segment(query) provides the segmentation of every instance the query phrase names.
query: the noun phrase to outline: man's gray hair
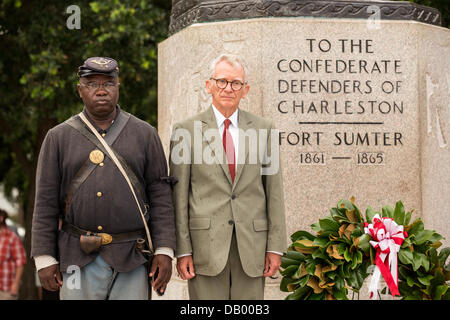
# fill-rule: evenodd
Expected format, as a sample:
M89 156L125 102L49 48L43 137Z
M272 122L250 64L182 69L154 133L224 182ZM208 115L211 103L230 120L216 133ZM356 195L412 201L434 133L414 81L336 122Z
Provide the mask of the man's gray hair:
M232 65L233 67L238 68L243 68L244 72L244 79L242 80L246 81L247 75L247 68L245 62L242 58L237 55L231 54L222 54L216 58L211 62L210 67L210 77L213 77L215 68L218 63L222 61L225 61Z

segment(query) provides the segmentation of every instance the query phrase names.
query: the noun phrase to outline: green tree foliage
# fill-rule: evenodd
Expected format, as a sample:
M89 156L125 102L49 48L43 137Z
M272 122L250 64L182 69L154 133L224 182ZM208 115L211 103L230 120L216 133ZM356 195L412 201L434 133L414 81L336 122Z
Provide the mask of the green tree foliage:
M75 12L66 12L70 2L55 0L1 0L0 8L0 183L4 184L7 196L13 188L19 189L19 199L24 211L24 223L26 230L25 246L28 254L30 247L30 233L34 200L36 164L41 144L48 130L83 108L76 89L77 79L76 74L77 68L89 56L105 56L114 58L119 62L121 87L119 103L123 109L156 126L157 118L157 44L166 38L170 14L170 1L150 0L75 1L80 10L80 29L68 29L67 22ZM21 293L22 298L35 298L33 263L29 262L24 277L24 289Z

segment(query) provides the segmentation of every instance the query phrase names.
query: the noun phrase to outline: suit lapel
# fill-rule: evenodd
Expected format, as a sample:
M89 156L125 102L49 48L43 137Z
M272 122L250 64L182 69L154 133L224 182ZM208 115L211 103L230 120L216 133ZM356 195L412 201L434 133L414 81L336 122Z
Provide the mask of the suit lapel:
M248 119L246 112L242 110L239 110L238 117L238 124L240 132L239 137L239 154L237 168L234 182L233 189L237 184L244 168L244 164L248 162L249 148L249 143L245 143L245 137L241 133L245 132L251 128L252 121ZM242 153L241 151L244 147L244 159L241 158Z
M225 152L223 151L223 156L221 160L214 150L216 150L216 147L213 145L214 143L210 137L205 136L205 132L208 130L214 130L219 131L212 107L211 107L206 111L205 111L201 119L202 123L202 132L203 136L207 142L213 153L217 163L221 166L228 181L232 186L232 182L230 173L229 168L224 156ZM220 139L220 146L217 144L217 148L222 147L222 151L223 150L223 146Z

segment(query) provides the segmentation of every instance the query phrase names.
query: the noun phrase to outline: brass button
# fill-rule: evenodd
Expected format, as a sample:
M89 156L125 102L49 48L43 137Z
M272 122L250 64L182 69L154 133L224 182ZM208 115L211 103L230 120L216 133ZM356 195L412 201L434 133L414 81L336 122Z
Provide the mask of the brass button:
M106 133L103 133L101 134L103 138L104 137L106 136Z
M102 196L102 192L97 192L97 197L101 197Z
M100 231L103 229L102 226L98 226L97 230L98 229Z
M98 164L100 165L98 166L103 167L104 165L104 163L102 162Z

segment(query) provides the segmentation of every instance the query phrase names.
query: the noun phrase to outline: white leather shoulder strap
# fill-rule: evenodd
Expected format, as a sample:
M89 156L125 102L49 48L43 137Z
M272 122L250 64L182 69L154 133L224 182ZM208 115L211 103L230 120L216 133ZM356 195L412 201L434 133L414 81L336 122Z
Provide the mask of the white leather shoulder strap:
M129 178L120 162L117 158L113 151L106 142L100 135L97 131L82 112L79 115L82 120L88 127L101 143L105 149L124 177L127 182L135 200L142 218L144 225L148 241L149 248L152 253L153 251L153 247L149 229L143 212Z

